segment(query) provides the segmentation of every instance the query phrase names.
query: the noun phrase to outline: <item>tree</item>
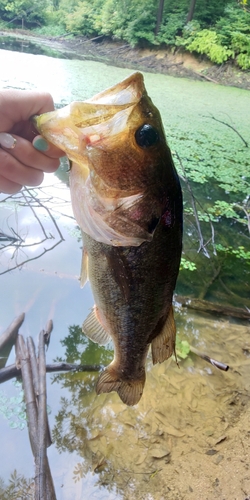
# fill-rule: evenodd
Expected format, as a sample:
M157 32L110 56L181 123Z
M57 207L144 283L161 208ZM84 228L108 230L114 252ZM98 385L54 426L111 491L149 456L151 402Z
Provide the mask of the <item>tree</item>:
M196 4L196 0L190 0L190 2L189 11L187 16L186 23L187 23L191 21L192 21L195 9Z
M165 0L159 0L159 4L158 6L156 22L155 35L158 35L161 25L163 17L163 12Z
M47 5L47 0L42 0L34 3L33 0L0 0L0 15L1 19L10 22L20 22L21 19L23 25L24 19L29 25L35 24L39 24L44 21L45 13Z

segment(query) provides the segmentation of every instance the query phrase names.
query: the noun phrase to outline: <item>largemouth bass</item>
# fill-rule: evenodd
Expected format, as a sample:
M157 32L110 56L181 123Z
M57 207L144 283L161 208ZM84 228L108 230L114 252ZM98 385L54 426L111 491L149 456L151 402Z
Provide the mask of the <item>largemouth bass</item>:
M75 217L82 231L84 245L81 276L82 286L89 277L95 301L95 306L83 324L83 332L95 342L104 345L112 338L114 346L114 359L99 377L96 388L98 394L116 391L125 404L134 405L140 400L145 382L145 361L151 343L153 363L162 362L170 357L175 350L176 331L173 313L172 299L178 273L182 246L182 195L179 181L165 137L160 115L147 94L141 73L135 73L122 82L84 102L74 102L64 108L34 118L37 129L45 138L63 150L71 161L70 184L72 204Z

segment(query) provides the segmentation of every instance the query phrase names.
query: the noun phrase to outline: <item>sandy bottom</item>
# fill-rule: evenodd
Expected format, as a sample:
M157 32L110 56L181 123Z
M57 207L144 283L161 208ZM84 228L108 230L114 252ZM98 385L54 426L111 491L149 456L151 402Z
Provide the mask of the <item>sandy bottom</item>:
M73 398L70 411L65 417L63 427L70 430L63 437L69 451L76 451L82 459L78 464L74 479L84 484L86 474L91 471L100 486L105 488L107 495L95 497L103 499L172 500L247 500L250 496L249 454L250 450L250 403L249 399L250 371L250 327L222 321L215 321L201 315L189 313L187 322L183 316L178 320L180 336L211 356L230 365L229 372L222 372L193 354L180 362L179 369L173 360L169 368L166 363L152 367L149 360L146 385L142 399L136 407L125 407L114 393L97 397L94 393L85 393L81 400ZM74 436L72 447L69 441Z

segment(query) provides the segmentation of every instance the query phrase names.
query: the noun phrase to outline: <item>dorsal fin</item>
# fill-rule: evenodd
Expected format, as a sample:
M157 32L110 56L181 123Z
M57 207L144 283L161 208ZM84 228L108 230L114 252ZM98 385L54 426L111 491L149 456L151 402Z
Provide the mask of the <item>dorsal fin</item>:
M94 342L99 344L100 345L104 345L108 343L111 339L110 335L109 334L103 327L99 321L96 314L96 308L95 306L87 317L82 326L82 330L86 335L88 337Z
M173 311L173 306L171 306L170 310L164 325L161 331L158 336L154 338L151 344L152 356L153 364L161 363L169 358L175 351L175 347L176 329Z

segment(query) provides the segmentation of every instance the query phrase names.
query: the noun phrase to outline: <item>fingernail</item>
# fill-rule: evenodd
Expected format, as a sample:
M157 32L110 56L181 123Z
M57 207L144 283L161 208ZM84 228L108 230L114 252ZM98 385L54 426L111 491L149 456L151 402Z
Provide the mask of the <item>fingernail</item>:
M16 139L11 135L7 133L0 133L0 145L8 149L12 149L14 148L16 143Z
M48 150L49 149L49 145L47 141L42 137L38 136L33 141L33 147L39 151L44 152Z

